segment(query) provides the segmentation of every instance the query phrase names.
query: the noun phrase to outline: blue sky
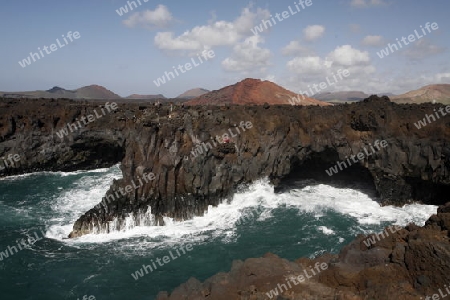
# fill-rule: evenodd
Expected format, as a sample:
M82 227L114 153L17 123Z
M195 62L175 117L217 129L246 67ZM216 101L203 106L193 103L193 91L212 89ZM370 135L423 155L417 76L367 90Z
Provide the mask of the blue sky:
M421 1L401 0L311 0L311 4L294 15L289 12L287 18L254 36L253 30L264 20L295 7L294 1L256 0L249 2L235 0L219 1L140 0L141 4L121 16L115 11L128 4L122 0L37 1L25 0L2 0L0 26L2 41L0 61L0 91L44 90L56 86L73 89L92 84L100 84L124 97L133 94L162 94L168 97L174 97L191 88L199 87L214 90L250 77L270 80L295 92L306 91L308 85L317 84L345 69L349 70L350 76L323 90L325 92L339 90L362 90L369 93L389 92L402 93L431 83L450 83L449 37L450 21L450 0ZM158 87L153 82L179 64L185 65L205 50L214 50L215 57ZM49 46L69 32L79 31L81 37L34 62L24 68L18 63L43 46ZM413 34L416 29L422 37L383 58L378 57L377 52L405 36ZM420 27L428 23L437 23L439 28L423 35Z

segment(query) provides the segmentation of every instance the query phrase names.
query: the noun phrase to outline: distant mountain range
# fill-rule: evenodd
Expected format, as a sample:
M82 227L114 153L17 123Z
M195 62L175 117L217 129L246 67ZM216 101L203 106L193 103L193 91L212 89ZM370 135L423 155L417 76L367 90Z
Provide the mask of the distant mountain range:
M329 92L321 93L313 95L314 98L323 101L339 104L347 102L356 102L361 101L371 96L361 91L343 91L341 92ZM390 97L395 95L391 93L390 93L378 93L378 96L388 96Z
M262 105L266 103L273 105L279 104L310 105L315 105L326 106L331 104L304 96L300 96L269 81L264 81L248 78L233 85L228 86L218 90L212 91L186 102L187 105L224 105L228 104L251 105Z
M201 88L197 88L189 90L180 95L176 98L166 98L163 94L149 95L145 95L133 94L124 98L118 95L102 86L96 85L87 86L74 90L68 90L56 86L48 90L44 90L21 92L0 92L0 97L19 98L57 98L80 99L96 99L100 100L111 99L119 99L123 101L136 101L185 102L189 105L195 105L254 104L260 105L265 103L274 104L317 105L340 104L348 102L357 102L369 97L370 95L360 91L328 92L314 95L314 98L298 95L270 81L264 81L248 78L233 85L227 86L219 90L211 91ZM400 95L394 95L390 93L378 94L380 96L384 95L389 96L392 101L398 103L420 103L436 101L448 105L450 104L450 84L436 84L434 85L428 85L416 90Z
M342 101L355 102L360 101L370 96L370 95L367 94L361 91L345 91L341 92L328 92L316 94L313 97L319 100L329 102L338 101Z
M44 91L13 92L0 92L0 96L4 97L21 98L57 98L80 99L120 99L120 96L105 88L101 86L97 85L90 85L74 90L67 90L56 86L48 90Z
M446 105L450 105L450 84L435 84L431 85L428 85L412 91L399 95L395 95L391 93L378 93L378 96L387 95L393 102L400 103L423 103L435 101ZM370 96L360 91L349 91L347 92L341 92L323 93L314 95L314 98L336 104L346 102L351 102L360 101Z
M176 97L175 99L179 99L181 100L179 101L192 99L200 96L209 92L210 91L205 89L199 88L194 88L196 89L191 89ZM124 99L137 100L151 100L158 99L162 102L172 101L170 98L166 98L165 96L161 94L153 95L147 95L133 94L129 96ZM167 99L167 101L166 100L162 99Z
M450 84L436 84L434 85L428 85L421 88L417 90L411 91L404 94L391 97L391 100L397 103L420 103L431 102L435 101L443 104L450 105Z
M133 94L124 98L116 94L102 86L96 85L90 85L74 90L69 90L56 86L48 90L43 90L19 92L0 92L0 97L19 98L52 98L83 99L94 99L96 100L111 99L146 100L161 100L161 102L173 101L161 94L151 95L147 95ZM196 88L187 91L176 98L181 101L185 101L202 95L210 91L200 88Z

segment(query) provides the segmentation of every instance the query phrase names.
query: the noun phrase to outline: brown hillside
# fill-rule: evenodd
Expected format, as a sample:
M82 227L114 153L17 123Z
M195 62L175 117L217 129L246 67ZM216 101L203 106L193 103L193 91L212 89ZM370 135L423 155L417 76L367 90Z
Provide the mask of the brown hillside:
M437 84L425 86L417 90L411 91L404 94L392 97L391 98L392 102L403 103L418 103L433 102L433 100L445 104L450 104L450 84Z
M121 98L120 96L116 94L102 86L96 85L89 85L91 86L86 86L78 89L76 90L77 98L90 99L117 99Z
M192 105L223 105L227 104L250 105L254 104L259 105L266 103L273 105L280 104L291 104L289 101L292 97L301 100L295 104L298 105L312 105L327 106L331 104L311 98L305 96L304 98L269 81L262 81L258 79L245 79L245 80L218 90L213 91L189 101L185 104Z

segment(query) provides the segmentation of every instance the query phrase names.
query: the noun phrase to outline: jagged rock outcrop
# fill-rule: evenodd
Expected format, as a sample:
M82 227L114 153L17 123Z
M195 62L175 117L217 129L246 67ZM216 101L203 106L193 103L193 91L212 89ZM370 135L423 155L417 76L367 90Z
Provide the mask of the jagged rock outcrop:
M104 167L109 167L118 162L124 157L124 134L126 130L125 122L118 120L126 115L126 109L122 106L118 109L104 115L101 111L105 102L93 102L66 100L44 99L0 99L0 157L6 157L10 155L19 155L21 159L1 172L0 176L20 174L41 171L71 171ZM96 111L95 120L85 126L81 120L82 116L95 115ZM62 133L62 139L58 135L61 129L67 129L67 135ZM72 128L72 133L67 126L68 122L80 129ZM77 120L81 122L82 128L78 126Z
M163 105L135 104L119 105L118 109L60 139L54 134L69 122L74 122L83 116L105 108L103 103L67 101L31 100L2 100L0 118L0 155L18 153L23 156L18 166L7 170L5 175L42 170L72 170L108 166L120 162L124 178L114 182L106 195L115 194L84 214L75 224L71 237L75 237L88 233L112 230L108 222L115 221L115 228L122 226L126 217L133 215L139 223L139 215L146 213L154 216L144 224L163 225L162 216L184 219L203 214L209 205L216 205L232 194L238 186L266 176L278 187L296 176L317 177L323 180L333 180L346 175L348 180L365 180L373 184L383 203L401 204L413 200L436 204L444 204L449 191L450 149L448 142L450 137L450 120L443 118L418 130L413 124L440 106L431 104L413 105L397 105L384 98L374 96L360 103L331 107L276 105L256 106L190 107ZM386 140L388 145L330 177L325 171L339 162L370 148L376 140ZM148 181L142 180L144 174L155 174ZM135 187L140 178L143 184Z
M244 261L234 261L229 273L220 273L209 278L203 284L193 277L170 293L162 292L158 295L157 300L198 300L202 299L229 300L287 299L291 300L318 299L330 300L397 299L401 300L430 299L436 294L435 299L441 299L442 295L449 295L448 291L450 282L450 232L450 202L438 209L438 213L430 218L422 228L412 224L404 228L387 227L384 232L367 236L361 235L335 255L329 254L313 259L301 258L292 262L269 253L261 258L251 258ZM368 243L369 239L376 243Z
M115 201L107 202L88 212L75 223L72 238L90 232L101 224L101 230L108 231L107 222L117 217L121 220L130 215L145 211L148 206L155 217L153 224L163 225L162 217L166 216L181 220L203 214L209 205L217 205L223 199L230 195L239 184L245 184L266 176L276 185L282 185L283 180L297 173L318 173L327 178L325 170L347 156L361 152L376 140L387 140L388 146L341 172L348 174L355 180L370 178L384 203L402 204L412 200L419 200L428 203L443 203L449 190L449 159L450 155L448 122L442 120L419 130L412 124L434 109L432 105L412 106L399 106L392 103L386 98L373 97L361 103L335 107L254 106L250 107L200 107L196 109L176 109L169 118L160 119L158 124L150 117L141 117L126 137L126 154L122 164L124 179L116 182L109 193L124 188L145 173L153 172L156 178ZM212 138L231 131L237 136L229 138L231 149L222 149L218 138L216 147ZM253 127L236 135L241 122L250 122Z

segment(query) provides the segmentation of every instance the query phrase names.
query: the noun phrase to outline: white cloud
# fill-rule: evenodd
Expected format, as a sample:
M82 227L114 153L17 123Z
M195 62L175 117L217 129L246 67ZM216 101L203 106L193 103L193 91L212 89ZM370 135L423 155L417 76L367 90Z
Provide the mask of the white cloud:
M369 35L365 37L364 38L362 41L362 45L367 46L379 47L384 45L385 43L384 39L382 36L374 35Z
M360 90L362 86L376 86L380 84L378 80L373 76L376 72L376 68L372 65L369 53L367 51L363 51L356 49L349 45L343 45L338 47L328 55L329 60L334 62L333 65L333 70L344 68L349 70L350 73L350 77L340 83L348 89L355 89Z
M141 27L153 29L154 28L164 28L171 24L173 20L173 16L166 6L162 5L158 5L158 7L154 11L150 10L146 10L142 12L137 12L133 14L127 19L123 21L124 25L131 28L139 26Z
M236 44L246 37L252 34L251 29L255 27L255 23L270 16L270 12L259 8L255 11L253 11L248 7L243 9L240 16L232 22L224 21L215 21L211 22L207 25L197 26L189 30L178 36L174 36L174 32L158 32L155 38L155 44L159 49L168 50L201 50L205 48L210 48L214 46L231 46Z
M290 71L294 73L302 74L305 76L316 74L322 74L326 68L324 64L324 60L317 56L308 56L304 57L297 57L287 62L287 66Z
M413 44L406 47L409 47L403 52L401 53L407 57L412 60L421 60L437 54L445 52L446 50L445 48L435 45L431 44L427 39L422 38Z
M368 51L362 51L355 49L350 45L344 45L338 47L332 52L329 55L330 60L342 66L350 66L360 64L370 64L370 57Z
M313 25L306 27L303 31L305 40L309 41L313 41L323 36L323 35L325 31L325 27L321 25Z
M287 68L291 73L288 81L285 85L293 91L307 91L309 87L322 82L331 82L334 84L329 84L325 90L321 90L321 92L330 92L338 90L364 90L366 87L368 92L383 86L379 80L373 76L377 69L372 65L369 54L370 53L353 48L349 45L338 46L324 57L316 56L297 57L287 62ZM337 74L345 69L349 72L350 76L340 79ZM335 82L334 76L339 79ZM327 65L327 60L330 64Z
M446 72L448 73L439 73L435 75L435 81L437 81L439 83L450 83L450 72Z
M310 49L302 45L301 45L299 41L291 41L290 43L281 50L283 56L300 56L311 55L313 51Z
M222 61L222 66L226 71L235 72L247 72L259 69L262 71L264 71L266 67L270 65L271 51L268 49L261 48L257 45L260 43L264 43L264 38L258 35L259 36L253 36L246 38L244 42L238 44L233 47L233 52L231 56Z
M351 0L350 5L350 6L358 8L365 8L375 6L380 6L388 4L385 1L381 0Z
M276 78L276 76L272 74L270 74L266 76L260 79L264 81L269 81L275 83L277 83Z
M444 73L428 73L417 75L419 74L406 74L403 72L392 79L392 83L387 85L389 86L384 91L389 91L399 95L409 91L416 90L424 86L432 84L450 84L450 72Z
M400 69L397 65L380 72L375 68L368 52L357 49L349 45L341 45L326 55L322 56L316 56L296 57L289 61L286 66L289 72L279 84L295 92L301 93L308 92L310 88L328 80L333 83L319 92L347 91L354 90L363 91L369 94L376 93L384 93L391 92L395 94L401 94L408 91L417 89L428 84L446 83L450 84L450 67L444 67L438 72L432 72L424 70L421 72L411 72L411 65ZM350 75L346 78L340 79L337 74L339 69L343 70L347 69ZM429 43L421 42L424 43L421 47L428 49L430 53L435 53L435 47L428 47ZM333 62L332 66L329 68L324 67L325 58ZM336 83L334 77L338 78ZM316 91L313 88L313 95Z
M155 37L155 42L159 49L174 50L200 50L203 48L201 43L194 39L184 38L182 37L174 38L174 34L171 32L158 32Z

